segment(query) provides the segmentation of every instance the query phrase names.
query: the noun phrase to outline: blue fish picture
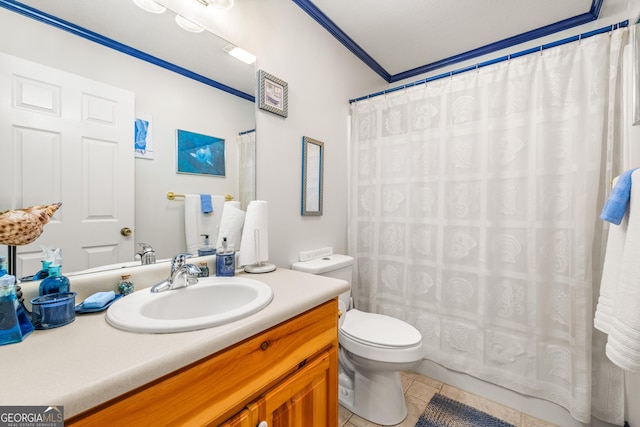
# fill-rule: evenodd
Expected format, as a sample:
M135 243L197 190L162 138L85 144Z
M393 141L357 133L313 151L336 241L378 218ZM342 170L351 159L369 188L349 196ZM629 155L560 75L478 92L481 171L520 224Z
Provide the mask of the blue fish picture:
M178 173L202 174L218 176L225 176L225 140L220 138L200 134L182 130L177 130L177 155Z

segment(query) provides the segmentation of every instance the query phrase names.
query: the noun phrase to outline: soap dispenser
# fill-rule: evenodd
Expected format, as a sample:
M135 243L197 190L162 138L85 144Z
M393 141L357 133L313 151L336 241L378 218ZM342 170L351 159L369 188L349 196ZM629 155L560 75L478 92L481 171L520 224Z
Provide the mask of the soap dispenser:
M211 246L210 247L209 236L208 234L201 234L204 238L203 246L202 247L198 249L198 256L214 255L216 253L216 249Z
M56 293L65 293L70 291L70 284L68 278L62 275L61 274L61 258L59 253L60 249L59 248L55 250L54 257L54 262L48 268L49 276L40 283L39 292L39 296Z
M52 248L45 246L40 246L43 250L43 258L41 261L42 269L33 276L32 280L42 280L49 276L49 272L48 267L52 264L54 255L54 251Z
M233 245L228 244L226 236L224 237L222 242L222 246L217 250L216 257L216 276L230 277L235 275L235 253Z

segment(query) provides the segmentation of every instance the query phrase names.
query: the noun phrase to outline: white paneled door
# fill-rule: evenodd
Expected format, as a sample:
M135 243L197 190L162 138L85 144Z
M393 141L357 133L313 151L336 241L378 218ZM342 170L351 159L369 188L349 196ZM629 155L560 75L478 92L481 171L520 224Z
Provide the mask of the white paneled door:
M62 202L62 206L44 228L44 232L35 242L17 248L16 275L20 277L35 273L40 267L41 249L43 245L61 248L63 272L70 272L101 265L133 260L135 252L134 235L125 236L120 232L124 228L134 229L134 148L132 139L135 116L135 102L134 93L12 56L0 53L0 144L2 164L0 168L0 210L18 208Z

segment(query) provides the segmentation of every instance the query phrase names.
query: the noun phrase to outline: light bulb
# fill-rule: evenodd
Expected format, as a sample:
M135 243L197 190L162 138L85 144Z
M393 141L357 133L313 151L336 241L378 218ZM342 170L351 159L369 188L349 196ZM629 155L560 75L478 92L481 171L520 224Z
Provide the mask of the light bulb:
M189 20L179 15L176 15L175 20L178 25L183 29L190 32L197 33L201 32L205 29L203 27L197 24L196 24Z
M166 11L166 7L165 7L153 0L132 0L137 6L148 12L160 14Z

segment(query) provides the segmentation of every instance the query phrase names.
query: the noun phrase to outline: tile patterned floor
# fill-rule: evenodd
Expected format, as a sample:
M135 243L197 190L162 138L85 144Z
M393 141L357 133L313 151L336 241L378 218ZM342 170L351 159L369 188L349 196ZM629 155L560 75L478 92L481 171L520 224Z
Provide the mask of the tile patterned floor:
M555 427L554 425L476 395L472 394L413 372L401 372L401 376L408 410L408 416L404 421L396 426L403 427L413 427L434 394L438 392L448 397L483 411L518 427ZM339 427L379 427L379 425L367 421L340 406L339 411Z

